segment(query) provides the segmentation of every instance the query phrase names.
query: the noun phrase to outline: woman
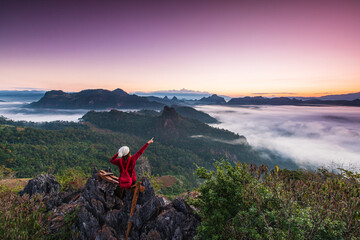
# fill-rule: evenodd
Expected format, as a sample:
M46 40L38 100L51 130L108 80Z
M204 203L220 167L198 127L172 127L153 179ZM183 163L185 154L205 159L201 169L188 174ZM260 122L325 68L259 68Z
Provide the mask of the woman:
M131 156L130 150L129 147L125 146L121 147L115 155L111 158L110 162L115 165L119 167L120 175L118 181L119 179L119 184L121 188L129 188L132 184L136 182L137 179L135 171L135 167L137 159L141 156L147 147L148 145L153 143L153 138L151 138L135 155Z

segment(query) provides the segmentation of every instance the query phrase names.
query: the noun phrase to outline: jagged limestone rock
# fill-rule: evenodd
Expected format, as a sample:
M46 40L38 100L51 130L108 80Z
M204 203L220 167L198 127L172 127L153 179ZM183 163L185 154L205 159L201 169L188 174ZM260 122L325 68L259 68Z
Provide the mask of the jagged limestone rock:
M129 220L132 222L132 226L129 239L133 240L144 239L193 239L196 233L196 228L200 223L200 219L186 203L183 199L176 199L171 203L164 198L155 194L150 182L147 178L142 178L142 184L146 189L144 192L140 193L134 214L129 218L133 195L133 191L125 191L123 199L120 199L120 190L118 185L107 182L103 180L99 181L97 177L97 171L94 171L93 176L89 178L84 188L79 191L80 196L77 198L72 198L75 194L74 192L68 193L54 194L47 197L47 201L53 203L47 205L54 207L50 210L53 216L49 223L50 230L56 235L62 231L67 231L71 232L72 239L94 239L98 240L119 239L124 239L126 232ZM74 216L70 227L65 219L70 215Z
M37 194L43 194L47 195L51 194L58 193L61 187L61 185L59 184L54 176L49 174L41 174L40 176L33 179L28 182L23 191L20 191L20 196L23 196L24 194L28 194L29 196L30 197Z

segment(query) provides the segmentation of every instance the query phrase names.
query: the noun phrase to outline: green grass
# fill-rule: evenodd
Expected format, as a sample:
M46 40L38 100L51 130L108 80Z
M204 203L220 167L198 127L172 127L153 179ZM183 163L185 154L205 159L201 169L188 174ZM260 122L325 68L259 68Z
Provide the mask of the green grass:
M39 195L30 199L25 194L22 198L15 192L10 190L6 185L0 184L0 239L45 239L48 232L46 225L42 221L45 215L45 209L44 205L42 201L42 196Z

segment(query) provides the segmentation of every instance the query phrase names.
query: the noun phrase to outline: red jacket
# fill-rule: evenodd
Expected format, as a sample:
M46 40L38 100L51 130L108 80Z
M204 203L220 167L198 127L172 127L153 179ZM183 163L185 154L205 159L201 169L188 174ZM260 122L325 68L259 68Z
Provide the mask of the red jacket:
M131 161L129 166L128 169L129 174L132 179L132 182L135 183L137 179L135 171L135 167L137 159L141 156L149 144L147 142L137 153L132 156L126 161L122 158L118 158L118 153L117 153L111 158L110 162L115 165L118 166L120 174L121 174L122 170L120 163L120 161L123 161L124 168L127 165L127 161Z

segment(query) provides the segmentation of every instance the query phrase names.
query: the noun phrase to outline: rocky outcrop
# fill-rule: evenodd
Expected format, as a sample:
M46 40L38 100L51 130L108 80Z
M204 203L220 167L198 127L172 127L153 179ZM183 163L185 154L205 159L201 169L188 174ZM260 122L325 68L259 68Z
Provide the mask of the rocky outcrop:
M130 219L129 217L133 196L133 191L125 191L122 200L120 197L120 188L116 185L103 180L99 181L97 177L97 171L94 171L93 176L89 178L84 188L77 192L71 191L64 193L55 193L44 197L44 200L51 217L48 223L52 233L61 239L65 231L73 239L124 239L129 220L132 222L132 226L129 239L193 239L196 233L196 229L200 222L199 218L187 204L184 200L180 198L176 199L172 202L161 196L157 196L148 179L143 177L142 184L146 189L144 192L140 193L134 213Z
M175 108L171 107L165 106L163 109L161 117L164 119L178 120L179 118L179 114L176 112Z
M40 176L33 179L29 181L24 190L20 192L20 195L28 194L30 197L37 194L46 194L44 195L54 194L58 193L61 187L61 185L59 184L54 176L49 174L41 174Z

